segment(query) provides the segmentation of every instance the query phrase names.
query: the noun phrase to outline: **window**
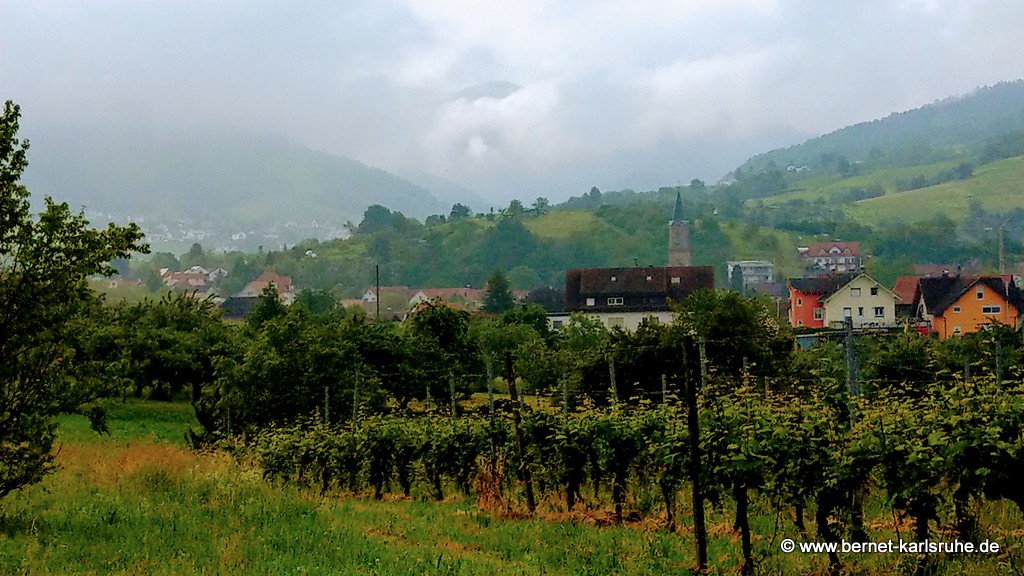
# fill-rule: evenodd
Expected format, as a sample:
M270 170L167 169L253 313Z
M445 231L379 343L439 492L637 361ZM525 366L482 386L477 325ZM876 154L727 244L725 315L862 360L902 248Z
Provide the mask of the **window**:
M999 314L1001 311L1001 306L997 305L987 305L982 307L982 314Z
M595 299L593 298L587 298L586 301L586 305L589 306L594 306L595 304Z
M879 293L879 289L876 285L876 287L872 287L870 288L870 292L871 296L877 296Z
M624 328L624 317L608 317L608 327L611 328L617 327Z
M963 332L962 331L960 326L954 326L953 331L953 335L959 335Z
M802 306L802 300L801 298L797 298L797 306Z
M671 284L680 284L680 277L674 276L670 279Z
M978 297L976 298L980 300L984 298L984 290L982 287L978 287L977 290L976 295Z
M961 307L959 306L954 306L953 308L953 312L956 313L960 313L961 311Z
M884 307L874 307L874 316L877 318L884 318L885 314L885 310Z
M610 279L612 283L617 281L617 277L613 275Z
M804 325L802 320L798 320L797 324L798 326L802 326Z
M846 306L843 310L843 317L846 318L852 318L852 308Z
M858 307L858 316L862 317L863 315L864 317L864 307Z
M647 281L651 281L652 280L652 276L648 275L647 274L646 279Z
M853 297L860 297L861 295L861 288L851 288L850 291L850 295Z
M623 305L623 297L609 297L607 300L607 304L610 305L620 306Z
M552 328L556 330L562 328L563 326L563 321L561 320L553 320L552 323Z
M824 319L824 309L822 308L815 308L813 312L814 318L815 320L819 320L819 321Z

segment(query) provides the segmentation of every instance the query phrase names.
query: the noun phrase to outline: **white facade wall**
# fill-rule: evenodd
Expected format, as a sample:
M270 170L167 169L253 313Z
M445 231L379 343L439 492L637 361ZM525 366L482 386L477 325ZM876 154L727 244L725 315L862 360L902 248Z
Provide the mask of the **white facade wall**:
M606 312L592 313L582 312L585 316L598 319L609 329L618 326L630 332L635 331L645 317L654 317L662 324L670 324L674 318L671 311L661 311L659 312ZM568 325L571 316L567 313L563 315L548 315L549 327L553 329Z

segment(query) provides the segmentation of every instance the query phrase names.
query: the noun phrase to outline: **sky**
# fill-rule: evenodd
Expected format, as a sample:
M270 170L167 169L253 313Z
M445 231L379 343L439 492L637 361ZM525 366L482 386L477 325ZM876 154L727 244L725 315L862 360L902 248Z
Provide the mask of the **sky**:
M452 0L195 1L191 0L0 0L0 97L20 103L24 122L122 125L193 131L227 128L277 136L401 174L428 173L462 185L490 200L549 198L556 201L598 188L644 190L702 179L712 183L755 154L998 82L1024 78L1024 3L1019 0L630 0L518 0L511 2Z

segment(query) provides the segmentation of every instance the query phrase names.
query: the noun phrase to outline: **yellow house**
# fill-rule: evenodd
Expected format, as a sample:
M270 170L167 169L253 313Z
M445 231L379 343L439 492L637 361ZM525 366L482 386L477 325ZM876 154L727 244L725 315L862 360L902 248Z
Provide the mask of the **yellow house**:
M838 326L844 323L845 319L850 318L855 328L888 327L896 325L896 304L900 299L895 293L866 274L861 273L821 301L824 311L824 326Z

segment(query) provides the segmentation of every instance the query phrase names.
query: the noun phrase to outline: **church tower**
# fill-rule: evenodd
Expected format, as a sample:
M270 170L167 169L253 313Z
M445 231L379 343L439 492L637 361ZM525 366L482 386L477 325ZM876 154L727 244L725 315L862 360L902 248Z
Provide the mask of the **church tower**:
M680 192L678 190L673 217L669 225L669 241L668 266L691 266L691 258L687 223L683 217L683 210Z

